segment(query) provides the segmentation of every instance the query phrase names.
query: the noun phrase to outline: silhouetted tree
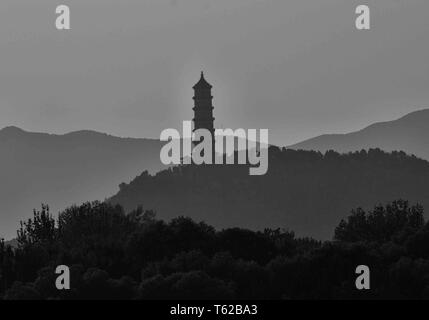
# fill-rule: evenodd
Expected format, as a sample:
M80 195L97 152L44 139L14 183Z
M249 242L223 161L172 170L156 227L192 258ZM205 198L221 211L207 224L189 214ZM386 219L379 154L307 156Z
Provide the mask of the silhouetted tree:
M384 206L376 206L372 211L366 212L362 208L352 211L352 215L347 220L342 220L339 225L335 230L335 239L346 242L367 241L386 242L392 240L397 240L399 241L416 232L424 225L423 207L419 205L409 207L408 201L398 200Z
M210 225L183 217L167 222L157 219L155 213L138 208L127 215L121 207L99 202L86 203L68 208L60 213L57 223L52 217L47 206L43 206L41 211L34 211L34 217L21 225L18 247L14 249L0 240L0 299L231 299L329 299L429 298L429 224L425 224L422 207L399 199L368 211L357 209L336 228L334 241L321 242L310 238L297 238L294 233L280 229L266 229L262 232L236 228L217 231ZM55 267L61 263L70 266L72 290L60 291L55 288ZM370 266L372 287L370 291L358 291L355 287L355 267L362 264ZM308 156L318 158L319 154L303 155L300 161L306 161ZM329 154L337 162L340 158L335 154Z
M31 245L37 244L44 245L49 245L53 243L56 238L55 219L51 215L49 211L49 206L42 204L42 208L41 211L35 210L33 212L33 218L29 219L25 222L21 222L20 230L18 230L18 243L21 248Z

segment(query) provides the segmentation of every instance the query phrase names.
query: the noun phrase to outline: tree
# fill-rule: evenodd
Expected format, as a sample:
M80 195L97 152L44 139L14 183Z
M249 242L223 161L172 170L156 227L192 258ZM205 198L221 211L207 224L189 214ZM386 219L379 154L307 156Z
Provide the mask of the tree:
M384 206L380 205L375 207L372 211L366 212L361 208L352 211L352 213L346 220L342 220L335 230L335 234L334 239L338 241L352 242L365 241L385 242L392 241L396 241L403 242L407 237L421 229L425 224L423 212L423 207L417 204L410 207L408 201L398 200Z
M18 233L18 244L20 248L35 244L47 245L51 244L55 241L56 237L55 220L51 215L49 211L49 206L42 204L42 208L41 211L35 210L33 212L33 218L28 219L25 223L21 221L20 228L17 233Z

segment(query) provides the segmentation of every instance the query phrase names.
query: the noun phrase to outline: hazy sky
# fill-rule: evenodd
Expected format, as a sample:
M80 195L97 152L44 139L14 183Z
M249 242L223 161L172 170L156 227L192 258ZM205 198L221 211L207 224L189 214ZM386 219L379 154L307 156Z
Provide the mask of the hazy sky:
M429 105L429 0L184 0L1 0L0 5L0 127L15 125L27 130L60 133L83 129L91 129L121 136L157 137L164 128L179 128L182 120L192 119L192 85L198 80L200 70L205 70L207 80L213 84L216 127L270 128L270 143L286 145L323 133L353 131L376 121L389 120ZM370 4L372 29L368 31L356 31L355 26L355 7L360 4ZM55 30L55 7L60 4L70 5L72 31Z

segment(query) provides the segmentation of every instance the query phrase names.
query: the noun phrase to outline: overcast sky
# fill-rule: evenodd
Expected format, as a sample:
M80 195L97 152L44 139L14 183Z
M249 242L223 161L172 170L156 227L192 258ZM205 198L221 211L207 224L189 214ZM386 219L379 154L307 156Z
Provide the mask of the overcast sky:
M429 106L429 1L421 0L196 0L1 0L0 5L0 127L15 125L27 130L60 133L83 129L91 129L121 136L157 137L164 128L180 128L182 121L192 119L192 85L198 80L201 69L205 71L207 80L213 84L216 127L270 128L270 143L286 145L324 133L354 131L374 122L393 119L412 111ZM360 4L370 4L372 29L368 31L356 31L355 26L355 7ZM72 31L55 30L55 7L60 4L70 5Z

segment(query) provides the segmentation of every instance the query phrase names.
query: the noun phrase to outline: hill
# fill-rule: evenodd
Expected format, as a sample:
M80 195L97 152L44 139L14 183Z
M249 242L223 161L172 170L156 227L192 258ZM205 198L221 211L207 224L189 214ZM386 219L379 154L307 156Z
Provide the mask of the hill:
M269 172L263 176L249 176L246 166L184 166L167 169L151 176L146 171L129 184L121 186L121 190L107 201L114 204L120 204L129 212L141 204L146 209L155 209L161 219L170 219L180 215L189 216L198 221L203 220L217 228L234 227L257 229L282 227L296 231L299 236L312 236L319 239L332 239L335 225L343 218L349 215L351 209L358 207L369 208L374 205L401 198L429 206L429 162L407 155L403 152L387 153L378 149L345 154L330 151L324 154L313 151L297 151L272 147L269 151Z
M1 180L0 189L0 236L9 239L16 236L16 232L20 220L31 216L33 208L38 208L42 202L50 205L53 213L75 203L80 203L89 199L98 199L102 200L116 191L118 184L124 181L129 181L144 169L153 172L162 168L159 158L160 142L156 140L144 139L120 138L92 131L79 131L61 135L27 132L16 127L8 127L0 130L0 176Z

